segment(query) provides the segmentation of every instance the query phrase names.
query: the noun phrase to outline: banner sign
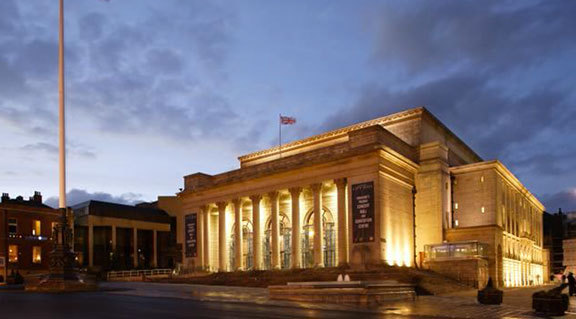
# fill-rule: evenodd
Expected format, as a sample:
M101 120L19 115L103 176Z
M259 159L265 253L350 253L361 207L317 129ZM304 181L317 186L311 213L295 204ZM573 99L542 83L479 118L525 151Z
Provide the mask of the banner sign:
M352 185L352 209L353 231L353 243L358 243L373 242L375 237L374 214L374 182L366 182Z
M197 214L193 213L185 216L185 251L186 257L197 257Z

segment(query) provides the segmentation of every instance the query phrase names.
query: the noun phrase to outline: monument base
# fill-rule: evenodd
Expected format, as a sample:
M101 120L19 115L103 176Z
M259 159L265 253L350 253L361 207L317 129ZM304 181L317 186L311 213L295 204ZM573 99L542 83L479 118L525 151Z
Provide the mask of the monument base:
M35 292L58 293L75 292L96 291L98 287L97 283L92 280L87 280L78 274L73 273L71 274L49 274L37 282L25 285L25 290L28 291Z

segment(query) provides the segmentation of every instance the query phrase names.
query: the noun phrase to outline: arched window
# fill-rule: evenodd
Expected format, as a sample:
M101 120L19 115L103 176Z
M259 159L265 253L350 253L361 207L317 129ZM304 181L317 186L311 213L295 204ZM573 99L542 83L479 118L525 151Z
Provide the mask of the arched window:
M322 246L325 267L336 267L336 254L335 231L335 225L332 213L325 207L322 208L322 223L323 235ZM305 218L304 232L302 238L302 261L304 267L314 267L314 217L314 211L310 209Z
M280 265L281 269L285 269L290 268L291 254L291 233L292 235L291 225L290 221L286 215L280 212L279 217L279 237L280 255ZM266 226L264 248L264 263L265 269L272 269L272 258L271 243L272 225L271 218L269 218Z
M253 228L252 223L248 219L244 219L242 223L242 241L243 263L244 269L248 270L253 268ZM232 231L230 243L230 269L235 269L235 260L236 256L235 249L235 231L236 227L235 224L232 227Z

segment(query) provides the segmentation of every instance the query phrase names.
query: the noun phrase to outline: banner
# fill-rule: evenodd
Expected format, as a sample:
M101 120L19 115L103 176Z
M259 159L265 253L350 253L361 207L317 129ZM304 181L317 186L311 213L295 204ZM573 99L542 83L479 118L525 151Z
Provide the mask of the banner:
M197 214L193 213L185 216L185 251L186 257L197 257Z
M366 182L352 185L352 203L353 243L358 243L373 242L375 237L374 214L374 182Z

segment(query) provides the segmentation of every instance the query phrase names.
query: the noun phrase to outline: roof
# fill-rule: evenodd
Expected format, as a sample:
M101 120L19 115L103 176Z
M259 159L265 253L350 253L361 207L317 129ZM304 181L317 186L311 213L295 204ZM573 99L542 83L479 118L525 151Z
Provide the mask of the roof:
M386 125L398 122L406 119L425 115L429 117L432 121L438 125L449 135L459 142L463 147L480 161L483 159L434 115L424 107L421 106L395 113L382 117L358 123L326 132L306 138L283 144L281 148L283 152L320 142L338 138L345 135L349 132L375 125ZM244 155L237 158L243 163L259 158L268 156L279 153L281 147L276 146Z
M152 222L161 223L171 223L171 218L165 211L158 209L132 206L128 205L107 202L92 200L72 206L72 209L76 217L77 216L89 215L116 218ZM83 208L88 208L88 210L83 210Z
M0 201L0 206L5 205L17 206L21 206L33 208L40 208L53 210L54 208L51 207L40 202L39 202L32 200L26 200L15 198L17 199L4 199L1 203Z

